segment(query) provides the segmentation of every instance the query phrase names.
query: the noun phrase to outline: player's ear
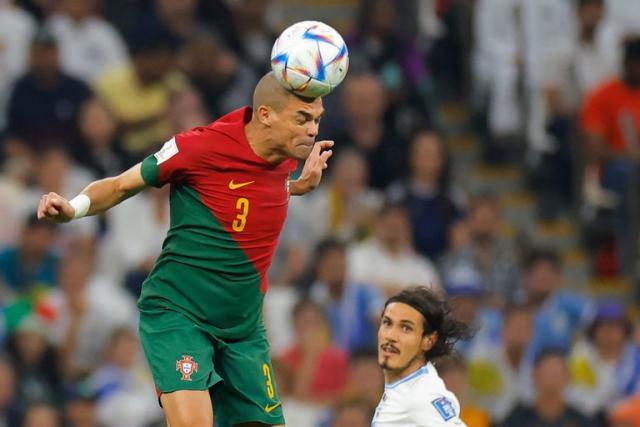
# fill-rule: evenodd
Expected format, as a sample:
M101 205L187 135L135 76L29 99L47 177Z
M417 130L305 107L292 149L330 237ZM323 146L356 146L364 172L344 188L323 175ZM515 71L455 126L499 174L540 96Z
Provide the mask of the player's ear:
M273 110L269 107L265 105L260 105L255 113L259 121L264 125L268 127L270 127L273 119Z
M436 343L438 338L437 332L433 332L433 333L426 335L422 336L421 349L424 352L431 350Z

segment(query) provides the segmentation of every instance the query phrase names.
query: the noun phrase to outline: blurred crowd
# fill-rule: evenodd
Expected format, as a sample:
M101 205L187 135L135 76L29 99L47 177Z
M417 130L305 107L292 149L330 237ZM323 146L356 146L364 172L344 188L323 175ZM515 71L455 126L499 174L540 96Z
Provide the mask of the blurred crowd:
M61 225L36 220L35 211L41 194L53 191L71 199L93 180L119 173L160 148L175 133L208 123L234 109L250 103L255 82L268 70L271 46L280 30L299 19L317 19L335 25L348 42L351 64L348 78L326 99L320 138L336 140L335 154L321 186L307 197L291 197L289 214L271 270L264 314L270 338L278 388L289 427L368 427L385 385L376 357L377 324L385 299L408 285L426 285L450 300L455 315L476 330L475 338L458 343L458 356L437 361L438 372L462 403L462 417L468 426L640 426L640 333L635 292L596 295L572 274L561 251L522 233L508 233L501 188L479 192L464 179L472 167L452 151L452 141L465 132L481 150L477 165L510 166L524 172L536 222L564 218L579 225L590 277L623 277L636 284L640 209L640 37L640 7L635 0L0 0L0 427L148 427L164 425L151 378L138 341L136 300L169 228L168 188L147 190L104 214ZM468 113L468 120L455 124L443 111L452 104Z

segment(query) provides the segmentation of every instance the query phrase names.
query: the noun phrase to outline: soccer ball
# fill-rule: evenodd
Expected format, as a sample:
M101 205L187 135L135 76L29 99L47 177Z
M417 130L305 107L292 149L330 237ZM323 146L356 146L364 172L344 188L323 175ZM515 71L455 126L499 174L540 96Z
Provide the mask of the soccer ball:
M349 63L348 52L346 45L339 33L331 27L321 22L313 21L304 21L295 24L284 30L274 43L271 54L271 67L278 81L287 89L300 96L312 98L326 95L341 83L346 75Z

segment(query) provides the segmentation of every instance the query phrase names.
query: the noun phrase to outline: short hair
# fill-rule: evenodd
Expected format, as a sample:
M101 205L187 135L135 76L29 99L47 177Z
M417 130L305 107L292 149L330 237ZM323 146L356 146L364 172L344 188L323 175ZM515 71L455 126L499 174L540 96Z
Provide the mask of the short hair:
M556 252L550 249L542 248L532 248L528 253L525 258L524 263L524 270L527 271L537 265L541 263L547 263L551 264L554 269L558 271L562 270L562 263L559 256Z
M442 299L435 293L423 285L406 289L391 297L385 302L383 315L388 305L392 303L402 303L410 306L422 314L424 320L423 325L423 335L437 334L437 339L432 348L424 353L426 360L453 354L455 343L462 339L468 339L473 335L473 331L465 324L455 318L451 308L447 301Z
M604 0L578 0L577 5L579 9L589 5L595 4L598 5L604 5Z
M559 347L547 347L537 352L534 358L534 364L533 362L534 369L537 369L541 363L548 359L553 358L562 358L566 363L567 359L567 351Z

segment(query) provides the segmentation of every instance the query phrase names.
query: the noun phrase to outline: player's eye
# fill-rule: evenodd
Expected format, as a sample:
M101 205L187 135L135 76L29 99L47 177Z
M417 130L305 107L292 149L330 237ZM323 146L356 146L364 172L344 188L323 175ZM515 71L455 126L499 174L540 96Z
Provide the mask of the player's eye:
M403 331L406 332L411 332L413 330L410 326L404 325L402 328Z

